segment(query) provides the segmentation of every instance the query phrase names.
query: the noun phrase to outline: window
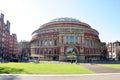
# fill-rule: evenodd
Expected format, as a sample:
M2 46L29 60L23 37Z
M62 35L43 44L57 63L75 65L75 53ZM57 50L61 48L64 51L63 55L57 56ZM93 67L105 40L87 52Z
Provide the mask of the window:
M91 39L90 44L91 42L90 46L94 46L93 45L92 43L93 43Z
M37 46L39 46L39 41L37 41Z
M45 41L45 46L47 46L47 41Z
M55 47L57 44L57 40L55 40L54 43Z
M44 55L46 55L47 51L48 50L44 49Z
M49 54L52 54L52 52L50 48L49 50Z
M85 46L89 46L89 40L86 40L87 45Z
M49 43L49 45L52 45L52 40L50 40Z
M68 47L67 50L66 50L68 55L71 54L75 55L77 52L77 50L76 49L72 47Z
M68 40L68 36L66 36L66 44L68 44L69 38Z
M40 49L40 54L42 54L42 49Z
M74 43L74 36L70 36L70 43Z
M42 40L41 43L41 47L43 43L43 42Z
M38 51L36 47L35 49L35 53L36 55Z
M37 50L37 54L39 54L39 47Z
M76 43L78 43L78 36L74 37L76 38Z
M55 48L54 50L54 54L57 54L57 50Z

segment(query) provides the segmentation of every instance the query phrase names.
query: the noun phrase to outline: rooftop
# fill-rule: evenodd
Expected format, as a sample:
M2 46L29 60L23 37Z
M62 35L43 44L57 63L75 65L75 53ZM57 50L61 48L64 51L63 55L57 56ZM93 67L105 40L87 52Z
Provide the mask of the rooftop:
M72 22L70 21L75 22L80 22L80 21L74 18L62 17L64 18L57 18L50 21L51 22L60 22L67 21Z

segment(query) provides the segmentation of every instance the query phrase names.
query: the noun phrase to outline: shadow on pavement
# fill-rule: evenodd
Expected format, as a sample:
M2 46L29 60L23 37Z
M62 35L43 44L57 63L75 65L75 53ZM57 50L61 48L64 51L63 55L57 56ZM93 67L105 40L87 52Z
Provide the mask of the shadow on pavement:
M20 80L20 78L14 75L0 75L0 80Z

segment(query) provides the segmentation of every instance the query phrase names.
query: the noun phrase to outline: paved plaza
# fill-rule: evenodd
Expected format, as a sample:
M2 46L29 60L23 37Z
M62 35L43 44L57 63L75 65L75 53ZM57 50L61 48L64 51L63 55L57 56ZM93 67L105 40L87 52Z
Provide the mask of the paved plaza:
M103 74L99 73L101 74L89 74L75 75L0 75L0 80L120 80L120 73L101 73Z
M120 73L120 69L118 69L107 67L101 66L97 64L92 64L88 63L84 64L85 63L81 64L79 65L81 65L96 73Z

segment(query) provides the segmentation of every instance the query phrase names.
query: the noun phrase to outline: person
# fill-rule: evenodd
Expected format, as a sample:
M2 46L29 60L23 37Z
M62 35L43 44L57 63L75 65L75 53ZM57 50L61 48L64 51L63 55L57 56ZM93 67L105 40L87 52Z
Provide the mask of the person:
M76 64L78 64L78 60L76 58Z
M34 61L35 63L39 63L39 59L37 58L35 58Z
M73 60L71 60L71 64L73 64Z

